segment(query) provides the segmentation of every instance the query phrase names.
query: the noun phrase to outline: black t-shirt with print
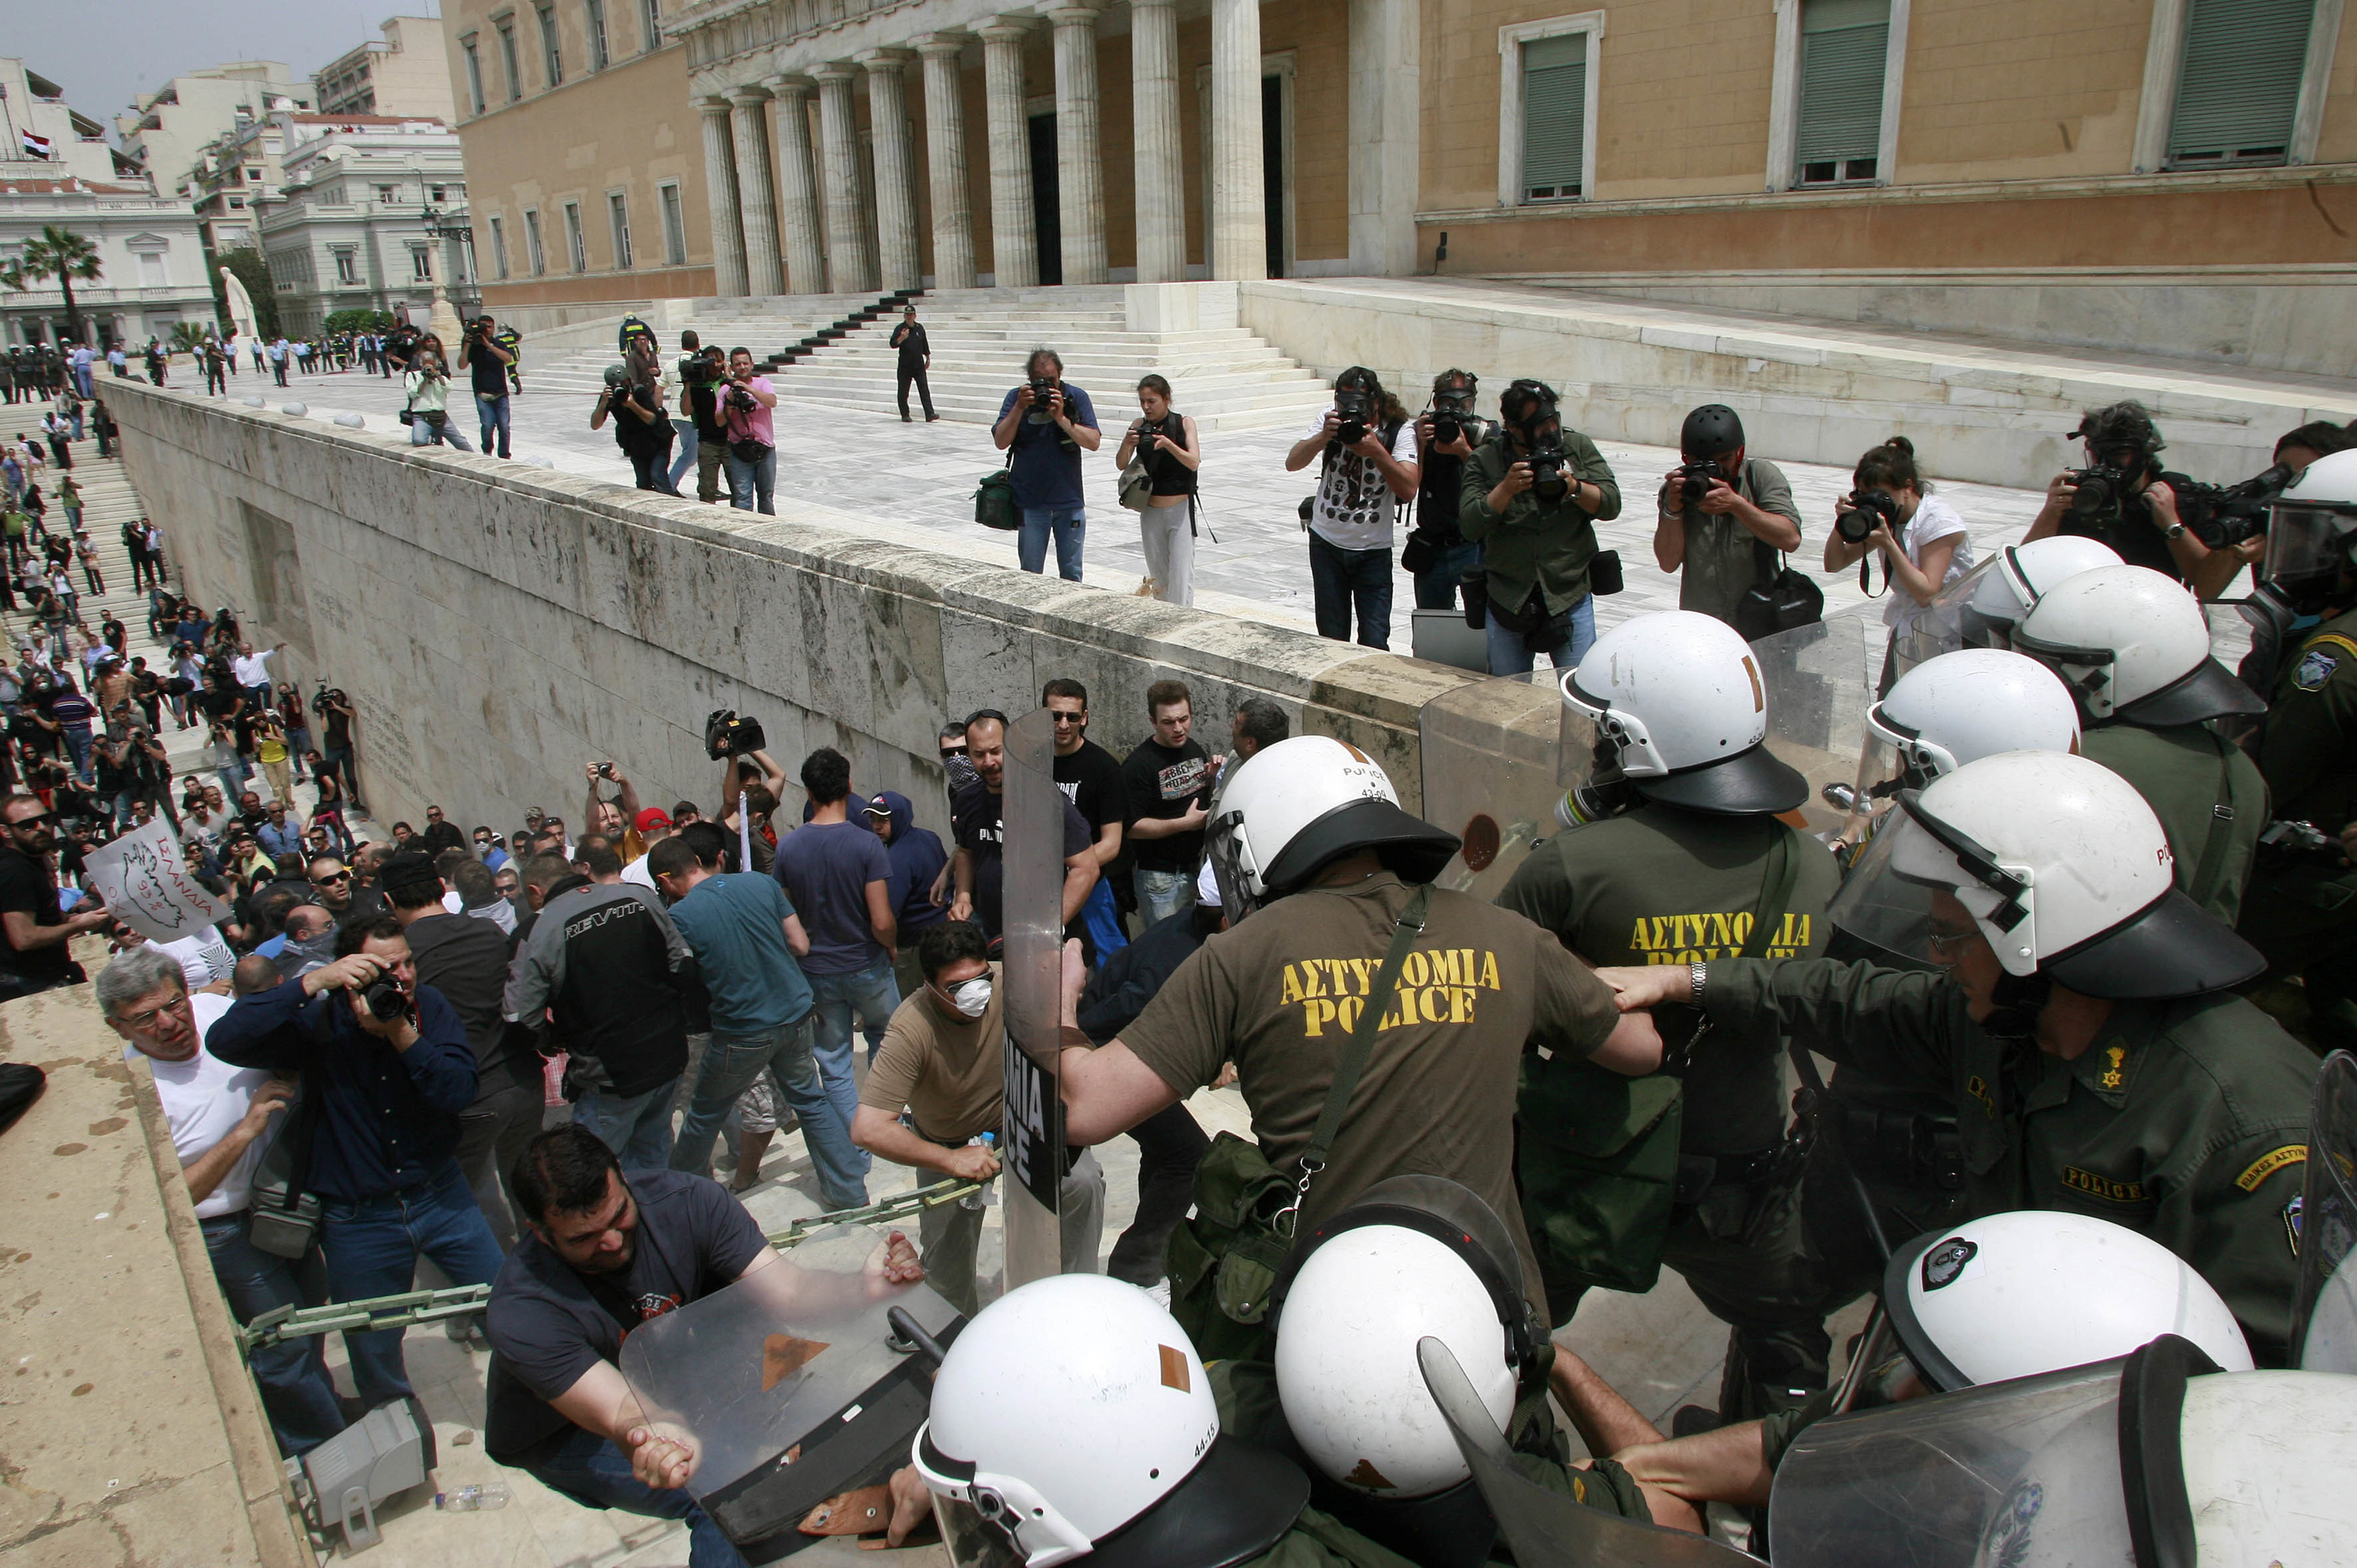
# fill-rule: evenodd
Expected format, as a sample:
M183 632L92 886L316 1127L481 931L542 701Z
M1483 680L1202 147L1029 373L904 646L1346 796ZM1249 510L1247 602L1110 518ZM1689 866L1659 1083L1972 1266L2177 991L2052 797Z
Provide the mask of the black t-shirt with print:
M1169 748L1150 737L1137 746L1122 766L1129 821L1179 818L1199 802L1207 801L1213 777L1207 750L1191 737L1180 748ZM1132 832L1125 836L1137 869L1160 873L1193 873L1200 862L1204 834L1199 830L1157 838L1143 838Z

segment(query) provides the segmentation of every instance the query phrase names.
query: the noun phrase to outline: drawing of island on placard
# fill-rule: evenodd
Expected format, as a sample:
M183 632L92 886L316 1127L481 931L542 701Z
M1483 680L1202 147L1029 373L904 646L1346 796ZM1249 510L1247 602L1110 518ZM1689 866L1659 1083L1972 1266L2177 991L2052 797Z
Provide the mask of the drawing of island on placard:
M177 869L167 865L156 843L145 839L128 838L124 843L122 897L155 925L178 931L188 923L188 905L176 893L175 885L180 881Z

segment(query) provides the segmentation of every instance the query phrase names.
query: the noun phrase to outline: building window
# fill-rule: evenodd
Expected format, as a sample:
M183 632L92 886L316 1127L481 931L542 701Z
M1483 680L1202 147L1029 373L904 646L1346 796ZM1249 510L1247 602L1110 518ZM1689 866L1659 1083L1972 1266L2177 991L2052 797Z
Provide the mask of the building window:
M263 169L257 168L250 168L245 171L248 181L256 183L260 182L263 177Z
M433 277L430 249L422 245L414 245L409 248L413 265L413 281L431 283Z
M660 0L641 0L641 32L642 50L651 51L661 47L662 43Z
M681 188L676 183L667 183L658 188L662 212L665 261L668 265L676 266L684 264L686 258L686 240Z
M143 287L161 287L167 285L166 257L162 252L151 251L135 252L139 285Z
M626 194L616 191L608 196L610 238L615 268L625 271L634 266Z
M576 274L587 272L586 244L579 203L568 202L564 205L569 260L572 271Z
M447 186L436 184L430 187L430 199L432 202L438 204L444 202L447 199Z
M2177 168L2281 165L2288 161L2316 0L2191 0L2168 147L2167 167Z
M229 199L229 207L232 209L242 210L244 206L243 199L236 197L232 197Z
M510 271L501 217L492 216L488 219L489 231L497 279L506 279L510 274Z
M499 38L508 91L508 102L514 102L521 98L522 91L518 49L511 17L501 17L495 25Z
M1804 0L1801 19L1800 80L1794 146L1798 185L1810 186L1873 182L1878 178L1885 77L1889 46L1890 0Z
M558 30L553 7L544 5L536 8L544 50L546 85L553 89L562 84L564 79Z
M531 273L535 277L545 274L545 260L539 212L528 209L523 213L526 231L527 258Z
M357 269L356 252L349 249L338 249L332 252L336 269L336 281L339 285L357 285L361 281Z
M379 205L393 205L397 199L397 186L390 184L379 184L374 187L376 199Z
M462 40L467 81L472 114L480 115L487 110L483 86L478 40L476 37L470 36Z
M603 0L585 0L585 6L590 68L593 71L605 70L610 62L605 12Z
M1583 194L1583 161L1586 94L1586 37L1571 35L1530 41L1523 46L1523 201L1577 199Z

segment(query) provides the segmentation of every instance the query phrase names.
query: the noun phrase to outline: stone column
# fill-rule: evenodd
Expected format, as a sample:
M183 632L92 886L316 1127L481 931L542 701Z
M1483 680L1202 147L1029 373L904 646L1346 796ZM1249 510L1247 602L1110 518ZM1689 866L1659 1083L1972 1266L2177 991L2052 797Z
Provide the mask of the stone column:
M776 102L772 113L777 159L776 172L780 196L780 224L791 293L811 294L826 292L820 212L813 177L807 108L813 84L807 79L779 76L765 79L763 85L770 91Z
M850 86L856 73L850 65L832 62L813 73L820 89L822 147L826 230L832 286L835 292L860 293L877 288L875 267L867 247L861 209L861 189L857 175L859 149Z
M1021 41L1029 27L1026 18L1003 17L978 30L985 43L995 284L1003 288L1038 285L1037 241Z
M976 283L963 114L962 71L963 38L936 34L922 37L914 41L923 60L935 287L942 289L973 288Z
M1094 27L1098 12L1087 6L1067 5L1047 12L1054 27L1060 242L1063 283L1074 285L1101 285L1107 281L1100 125L1101 113Z
M919 288L921 284L921 258L915 212L912 164L902 69L910 57L899 50L883 49L866 52L858 58L867 73L877 212L880 287L886 291Z
M705 152L707 196L712 233L716 294L723 297L743 297L748 292L746 256L737 205L735 161L731 144L730 106L724 98L699 99Z
M770 140L763 110L770 94L758 85L732 90L734 139L737 163L737 193L744 231L748 289L757 297L785 293L770 166Z
M1258 280L1267 276L1262 112L1262 58L1258 0L1212 0L1212 107L1211 188L1212 277L1222 280Z
M1131 11L1137 282L1179 282L1185 278L1186 231L1177 59L1175 0L1132 0Z
M1350 255L1359 269L1380 275L1412 275L1417 268L1418 251L1415 223L1420 163L1420 27L1416 0L1350 0L1349 146Z

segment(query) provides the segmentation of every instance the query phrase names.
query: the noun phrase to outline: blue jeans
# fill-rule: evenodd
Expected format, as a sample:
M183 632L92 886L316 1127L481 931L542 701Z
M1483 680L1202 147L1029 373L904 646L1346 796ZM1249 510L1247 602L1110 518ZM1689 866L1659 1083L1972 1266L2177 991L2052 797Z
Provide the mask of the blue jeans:
M454 1156L445 1158L424 1182L384 1195L357 1200L322 1197L321 1242L332 1300L365 1299L410 1291L419 1255L429 1258L453 1284L490 1283L502 1263L502 1254ZM402 1355L403 1329L346 1334L347 1349L358 1393L371 1407L412 1393Z
M1492 612L1488 621L1488 657L1490 672L1493 677L1530 672L1538 655L1545 654L1553 667L1563 670L1576 666L1596 640L1593 596L1586 596L1571 606L1568 641L1550 647L1531 638L1503 629Z
M697 466L700 440L694 420L673 418L672 424L676 439L675 450L677 455L669 472L669 478L673 491L676 493L679 480L684 473Z
M684 1520L690 1528L689 1568L744 1568L744 1559L685 1489L651 1489L635 1478L629 1459L612 1442L576 1427L557 1452L528 1472L546 1486L591 1508L617 1509L650 1518Z
M84 724L69 724L62 726L62 737L70 754L76 775L85 785L92 780L91 764L93 743L93 733L91 725Z
M1133 871L1134 887L1142 922L1148 927L1195 905L1196 877L1193 874L1160 872L1139 868Z
M467 443L454 421L447 417L438 431L421 413L410 424L411 445L418 446L439 443L447 444L461 451L472 452L473 448Z
M1086 520L1084 508L1076 507L1023 508L1017 542L1020 567L1025 572L1042 575L1049 542L1052 534L1056 550L1060 576L1066 581L1082 581L1082 560Z
M712 1140L740 1093L765 1070L800 1123L823 1201L829 1211L864 1207L867 1201L864 1177L869 1156L851 1143L846 1121L827 1094L812 1052L813 1015L808 1014L797 1021L755 1036L731 1036L716 1029L703 1056L690 1102L670 1156L671 1169L709 1175Z
M1416 608L1456 608L1458 590L1464 574L1480 564L1482 557L1480 543L1462 541L1439 552L1431 569L1413 575L1415 598Z
M253 1352L249 1362L282 1455L302 1455L343 1430L346 1423L323 1355L320 1336L304 1336ZM275 1307L307 1305L290 1261L253 1249L249 1240L250 1211L199 1220L217 1281L234 1317L242 1325Z
M621 1097L593 1091L583 1093L574 1106L574 1122L589 1129L615 1153L625 1172L659 1171L667 1168L673 1143L671 1115L681 1081L675 1078L639 1095Z
M737 457L732 450L726 460L732 506L737 510L753 510L764 514L774 514L773 496L776 467L776 449L772 446L764 448L759 459L749 464Z
M1344 550L1313 531L1309 536L1309 561L1313 584L1315 618L1318 636L1349 641L1355 605L1360 645L1387 650L1393 592L1393 558L1390 549Z
M490 396L478 392L476 396L479 426L479 439L482 451L488 455L493 451L495 435L497 440L497 455L502 457L511 456L511 407L507 395Z
M856 1015L872 1064L885 1028L899 1000L891 961L880 955L862 971L831 973L804 972L815 995L813 1055L823 1077L828 1099L834 1103L848 1127L858 1107L851 1037ZM867 1151L861 1150L862 1176L871 1167Z

